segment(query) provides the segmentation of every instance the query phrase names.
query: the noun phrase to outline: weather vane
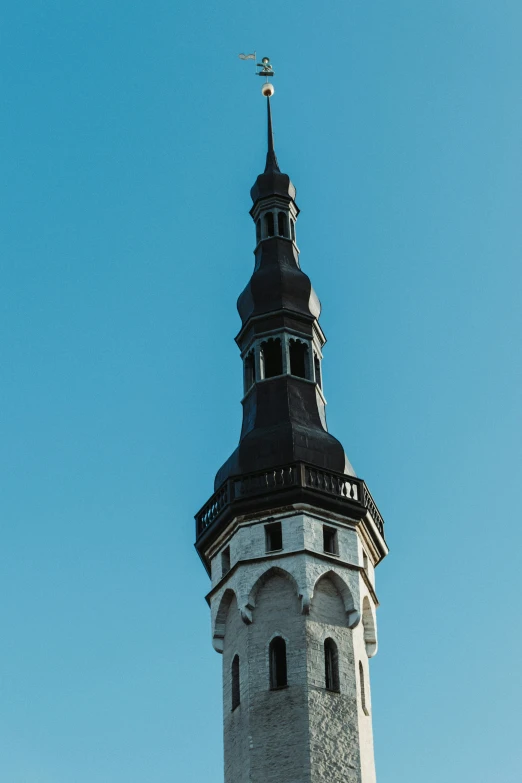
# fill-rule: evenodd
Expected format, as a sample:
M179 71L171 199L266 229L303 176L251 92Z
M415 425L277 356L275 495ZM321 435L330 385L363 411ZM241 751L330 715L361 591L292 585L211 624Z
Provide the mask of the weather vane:
M274 87L268 80L270 77L275 75L269 57L263 57L260 63L256 63L256 68L261 69L256 71L256 75L267 78L265 82L262 86L262 94L266 97L271 97L274 93ZM239 58L243 60L257 60L256 52L249 54L239 54Z

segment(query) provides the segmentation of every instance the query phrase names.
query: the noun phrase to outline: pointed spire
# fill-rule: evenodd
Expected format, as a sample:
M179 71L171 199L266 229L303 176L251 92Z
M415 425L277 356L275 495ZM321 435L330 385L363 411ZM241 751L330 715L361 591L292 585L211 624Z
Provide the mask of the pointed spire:
M268 148L266 160L265 173L272 171L276 172L280 172L274 146L271 110L270 97L267 97L267 110L268 132Z

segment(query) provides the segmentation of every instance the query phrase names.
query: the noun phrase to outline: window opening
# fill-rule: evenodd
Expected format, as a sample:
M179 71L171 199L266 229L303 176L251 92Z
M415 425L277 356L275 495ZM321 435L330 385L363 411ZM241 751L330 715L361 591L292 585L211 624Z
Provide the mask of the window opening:
M323 548L325 553L338 555L338 538L337 529L329 527L330 526L323 525Z
M307 373L306 369L308 350L308 346L304 343L298 340L290 339L289 351L290 353L290 371L292 375L302 378L307 378Z
M272 212L265 213L265 224L266 234L268 238L274 236L274 216Z
M316 382L321 389L322 389L321 366L320 360L318 356L314 354L314 358L315 378Z
M261 239L261 219L258 219L256 223L256 242L259 243Z
M266 551L269 552L280 550L283 548L282 535L282 529L281 522L277 522L265 526L265 531Z
M244 380L245 394L253 384L255 380L255 363L254 352L252 351L245 357L244 370Z
M363 665L361 661L359 661L360 691L361 689L361 704L363 711L365 715L369 715L369 711L366 704L365 682Z
M283 370L282 357L281 340L278 338L271 338L261 344L261 358L262 378L269 378L281 375Z
M226 575L230 569L230 547L228 546L221 552L221 567L222 577Z
M295 242L295 224L293 220L290 220L291 228L291 237L294 242Z
M283 237L288 238L288 220L287 216L285 212L278 212L278 234Z
M366 553L364 549L363 550L363 565L364 569L368 574L368 558Z
M232 667L231 671L232 677L232 711L238 707L240 703L240 664L239 657L236 653L232 662Z
M282 637L275 637L270 643L269 651L270 673L270 688L273 689L287 687L287 672L286 649L286 643Z
M337 646L333 639L327 638L324 643L325 676L325 689L332 691L339 692L339 676L338 653Z

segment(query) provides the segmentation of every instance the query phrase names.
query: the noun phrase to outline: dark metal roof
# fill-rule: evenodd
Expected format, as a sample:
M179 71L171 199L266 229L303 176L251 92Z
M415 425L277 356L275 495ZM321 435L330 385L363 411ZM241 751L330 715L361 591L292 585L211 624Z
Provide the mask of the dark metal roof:
M281 375L254 383L243 401L243 423L239 445L215 476L216 490L230 477L267 469L282 464L301 461L322 469L354 476L354 472L339 441L326 430L323 399L315 382L290 375ZM275 236L259 241L255 254L255 267L250 280L238 300L238 309L243 325L238 339L241 349L245 349L252 334L252 328L259 335L273 330L274 313L283 313L286 321L292 319L291 333L297 333L310 340L321 309L319 300L307 275L300 269L296 244L289 238ZM295 215L298 210L294 203L295 189L286 174L281 173L274 148L270 99L267 106L268 147L265 170L257 179L251 193L254 206L259 199L274 199L278 209L283 196ZM317 324L316 333L322 335Z
M230 476L261 470L296 461L303 461L321 468L354 476L354 471L347 458L340 442L324 428L319 408L315 383L288 375L284 375L254 384L243 401L243 423L239 445L218 472L215 479L215 490Z
M309 277L299 268L297 250L291 240L278 237L273 237L259 243L255 253L256 260L255 268L250 280L238 300L238 310L244 326L249 318L282 309L286 309L295 313L309 317L318 318L321 310L320 302L312 286Z

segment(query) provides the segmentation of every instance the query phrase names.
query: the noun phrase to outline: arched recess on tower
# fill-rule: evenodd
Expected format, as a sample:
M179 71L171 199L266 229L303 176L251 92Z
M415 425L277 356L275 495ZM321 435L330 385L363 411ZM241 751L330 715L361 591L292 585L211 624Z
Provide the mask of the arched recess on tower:
M376 624L374 614L368 596L365 596L363 600L362 609L363 609L362 616L364 631L364 638L366 650L369 659L377 653L377 641Z
M226 621L232 602L236 602L236 597L235 593L232 589L228 588L224 593L220 601L214 624L212 639L213 646L216 651L223 654L225 633L226 627Z
M269 583L273 578L282 578L291 585L296 597L303 598L297 582L291 573L277 566L274 566L269 568L259 576L250 591L247 604L245 608L248 612L250 617L250 622L252 619L252 610L255 609L257 597L261 589Z
M342 599L345 615L343 625L353 629L359 623L361 615L356 609L352 593L349 587L343 578L333 570L329 570L318 577L314 585L312 593L312 603L317 600L316 594L324 584L323 580L328 580L333 586Z

